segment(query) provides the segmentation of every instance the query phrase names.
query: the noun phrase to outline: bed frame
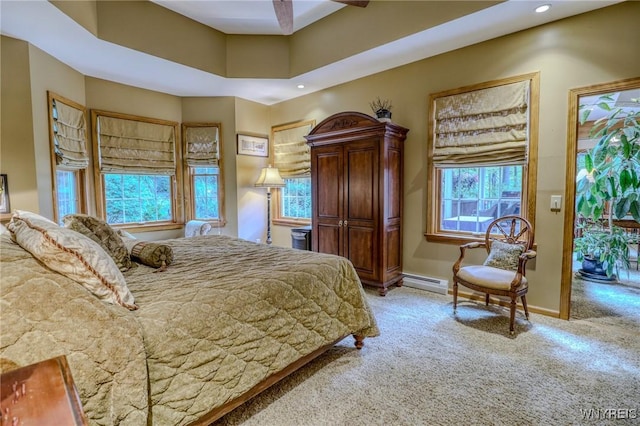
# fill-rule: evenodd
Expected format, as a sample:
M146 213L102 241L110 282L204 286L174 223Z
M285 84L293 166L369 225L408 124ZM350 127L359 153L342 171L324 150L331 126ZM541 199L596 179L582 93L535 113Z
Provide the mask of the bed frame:
M197 420L187 426L206 426L212 423L267 389L315 359L333 347L339 342L346 338L347 334L333 342L317 349L304 357L299 359L279 372L268 377L245 393L221 406L214 409ZM355 340L354 345L359 351L364 345L364 336L358 335L353 335Z

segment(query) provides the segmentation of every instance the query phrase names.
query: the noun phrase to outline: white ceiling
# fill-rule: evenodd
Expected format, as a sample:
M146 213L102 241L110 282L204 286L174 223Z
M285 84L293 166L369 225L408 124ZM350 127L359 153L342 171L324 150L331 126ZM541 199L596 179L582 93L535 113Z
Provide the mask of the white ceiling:
M278 23L274 10L272 0L183 0L179 1L173 0L150 0L155 3L227 34L248 34L279 35L283 34ZM293 0L294 32L340 9L347 5L329 0Z
M289 79L251 79L225 78L98 39L46 0L0 0L0 34L27 41L85 75L179 96L235 96L269 105L303 95L462 47L617 3L622 0L603 1L564 0L560 1L528 0L510 0L478 12L369 50L337 62ZM279 31L270 0L201 0L197 1L159 0L155 2L226 33L269 34ZM294 0L294 31L344 5L329 1ZM551 10L543 14L534 14L534 8L541 4L552 4ZM296 88L297 84L305 84L303 89Z

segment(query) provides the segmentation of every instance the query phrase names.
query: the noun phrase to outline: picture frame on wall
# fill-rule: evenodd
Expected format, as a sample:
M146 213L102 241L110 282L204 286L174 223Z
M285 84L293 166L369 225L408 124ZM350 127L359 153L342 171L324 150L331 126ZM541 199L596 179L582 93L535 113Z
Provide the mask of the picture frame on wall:
M0 214L10 213L10 205L9 198L8 185L7 174L0 174Z
M264 157L269 157L269 141L268 137L262 136L257 136L242 134L237 134L237 153L240 155L246 155Z

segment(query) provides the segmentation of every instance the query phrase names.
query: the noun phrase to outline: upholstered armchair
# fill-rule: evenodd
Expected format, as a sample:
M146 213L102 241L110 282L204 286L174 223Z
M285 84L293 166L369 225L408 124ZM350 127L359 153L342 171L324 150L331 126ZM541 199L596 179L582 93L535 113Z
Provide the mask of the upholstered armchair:
M490 295L510 297L510 333L514 334L515 315L517 298L520 296L527 321L529 317L526 299L529 284L525 274L525 269L527 261L536 257L536 252L532 249L534 241L534 232L530 223L524 218L513 215L499 217L490 223L485 234L485 241L468 243L460 246L460 256L453 266L453 302L454 314L457 309L458 286L462 285L473 290L485 293L485 304L489 305ZM481 248L487 249L488 257L482 265L474 265L462 266L467 250Z
M185 224L184 233L184 237L191 237L203 235L207 235L212 228L211 224L205 221L197 220L190 220Z

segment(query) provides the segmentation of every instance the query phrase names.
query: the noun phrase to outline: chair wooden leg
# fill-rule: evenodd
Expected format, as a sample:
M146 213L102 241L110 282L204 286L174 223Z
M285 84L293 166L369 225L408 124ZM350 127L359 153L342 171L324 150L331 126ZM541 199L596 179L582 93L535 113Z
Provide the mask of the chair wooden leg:
M516 309L516 296L512 296L511 298L510 309L510 332L513 336L514 332L515 315Z
M486 306L490 306L489 305L490 296L489 293L486 293L485 298L485 302Z
M529 319L529 314L526 300L526 296L524 295L522 295L521 298L525 314L525 315L528 321Z
M453 307L454 313L456 312L457 308L457 304L458 288L458 284L454 279L453 284Z

